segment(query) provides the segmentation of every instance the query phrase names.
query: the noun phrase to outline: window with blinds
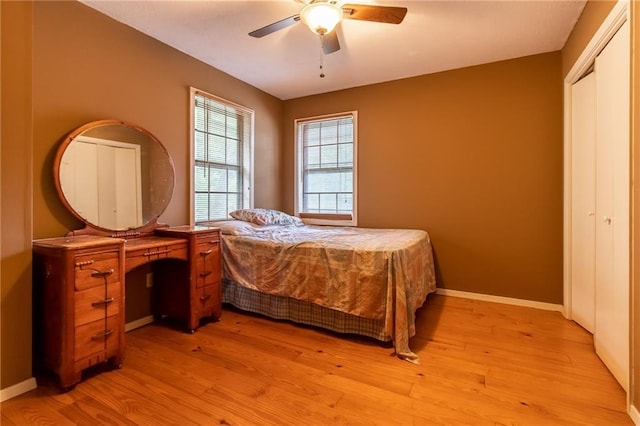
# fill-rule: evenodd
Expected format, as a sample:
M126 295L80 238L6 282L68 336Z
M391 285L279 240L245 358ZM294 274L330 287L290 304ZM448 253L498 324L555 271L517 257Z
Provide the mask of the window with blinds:
M297 139L296 154L297 161L296 200L296 213L310 223L344 225L356 226L356 141L356 111L341 114L296 120L296 135Z
M251 157L253 134L253 111L206 93L192 89L193 157L193 217L196 224L213 220L227 219L232 210L251 207Z

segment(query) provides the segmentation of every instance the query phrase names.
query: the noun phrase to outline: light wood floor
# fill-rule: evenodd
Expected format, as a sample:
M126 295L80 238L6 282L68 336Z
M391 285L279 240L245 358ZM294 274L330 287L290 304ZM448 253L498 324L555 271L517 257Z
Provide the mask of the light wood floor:
M431 296L419 312L417 336L410 343L421 358L420 366L392 357L392 349L366 339L341 337L320 330L279 322L226 309L220 322L207 324L192 335L156 323L127 333L125 362L122 369L93 375L66 394L59 394L51 381L39 380L39 389L0 404L2 426L31 424L48 425L162 425L166 424L281 425L375 424L386 425L478 424L497 425L633 425L625 410L625 394L593 352L591 336L577 325L563 319L560 313L442 296Z

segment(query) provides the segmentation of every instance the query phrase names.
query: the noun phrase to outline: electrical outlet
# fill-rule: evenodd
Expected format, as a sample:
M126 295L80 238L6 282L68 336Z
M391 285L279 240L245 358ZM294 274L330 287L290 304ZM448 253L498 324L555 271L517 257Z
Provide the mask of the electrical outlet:
M150 272L146 274L146 288L151 288L153 285L153 274L154 273Z

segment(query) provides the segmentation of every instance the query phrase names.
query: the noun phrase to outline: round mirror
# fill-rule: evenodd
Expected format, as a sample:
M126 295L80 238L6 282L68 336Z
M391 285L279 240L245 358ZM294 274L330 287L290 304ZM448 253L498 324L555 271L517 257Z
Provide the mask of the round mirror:
M88 123L69 134L58 149L54 161L54 177L56 188L62 201L71 212L88 226L106 231L133 230L155 224L168 205L174 189L174 170L171 158L161 143L148 131L132 124L116 120L102 120Z

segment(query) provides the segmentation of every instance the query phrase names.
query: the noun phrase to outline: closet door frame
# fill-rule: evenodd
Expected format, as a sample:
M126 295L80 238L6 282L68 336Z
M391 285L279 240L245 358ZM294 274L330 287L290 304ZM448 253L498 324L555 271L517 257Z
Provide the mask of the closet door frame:
M573 86L589 69L594 63L596 57L604 48L626 21L630 21L628 0L621 0L616 3L610 13L577 60L567 75L564 80L564 166L563 235L563 315L568 319L572 319L572 278L571 274L572 256L571 244L572 238L572 184L572 90ZM635 314L630 310L629 326L632 330L631 317ZM630 342L630 352L633 347L633 342ZM627 401L629 404L629 393L627 393Z

